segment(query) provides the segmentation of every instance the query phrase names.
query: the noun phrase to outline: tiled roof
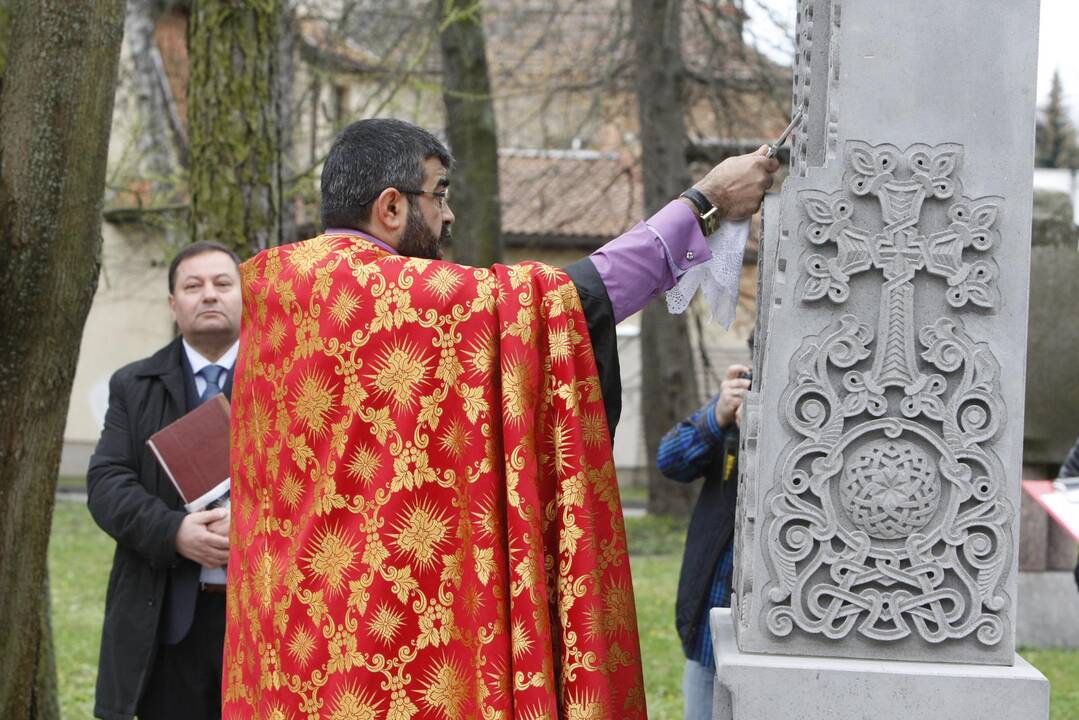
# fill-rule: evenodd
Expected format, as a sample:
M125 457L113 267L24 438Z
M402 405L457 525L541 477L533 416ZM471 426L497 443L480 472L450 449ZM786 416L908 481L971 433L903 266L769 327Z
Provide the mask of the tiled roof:
M560 151L503 149L499 151L500 192L503 234L510 244L528 243L585 245L596 244L618 235L639 221L643 215L642 190L638 170L632 158L611 153L567 150Z

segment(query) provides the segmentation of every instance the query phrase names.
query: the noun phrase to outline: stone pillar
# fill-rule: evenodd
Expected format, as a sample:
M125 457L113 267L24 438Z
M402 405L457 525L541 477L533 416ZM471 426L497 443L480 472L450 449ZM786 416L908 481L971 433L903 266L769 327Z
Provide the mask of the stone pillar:
M733 614L717 614L716 636L718 672L735 718L787 717L795 706L800 718L862 718L889 685L939 699L916 705L923 720L939 717L983 717L961 701L977 677L1023 701L1016 716L997 700L995 718L1046 718L1049 685L1014 653L1037 42L1038 0L799 0L794 104L806 112L793 140L791 173L779 196L766 200L753 394L746 401ZM824 683L851 690L818 713L796 700L818 668ZM766 704L747 704L762 691L778 704L773 715L757 715ZM780 675L754 684L762 662ZM956 703L938 700L950 692L959 693Z

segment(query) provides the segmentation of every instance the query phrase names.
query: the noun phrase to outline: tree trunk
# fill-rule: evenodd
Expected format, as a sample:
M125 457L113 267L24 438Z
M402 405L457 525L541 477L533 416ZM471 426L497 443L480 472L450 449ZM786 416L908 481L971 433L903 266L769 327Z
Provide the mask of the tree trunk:
M124 14L124 0L20 0L12 4L12 26L0 106L0 519L0 692L0 718L57 718L56 676L48 620L46 558L62 439L84 323L97 283L101 243L101 209Z
M680 37L681 0L634 0L632 5L645 205L648 214L652 214L690 185L685 155L686 137L682 101L683 72ZM663 434L694 410L699 400L686 315L671 315L659 300L644 309L641 330L642 404L649 410L642 413L648 459L648 511L654 513L688 515L695 487L666 480L655 468L656 453Z
M232 0L193 0L188 30L189 55L191 66L188 112L190 147L190 187L192 199L192 240L215 240L229 246L244 257L281 242L281 153L282 141L278 99L279 45L282 17L282 0L239 2Z
M440 37L443 74L443 98L446 109L448 140L456 160L451 196L457 219L454 226L452 246L454 261L467 265L484 266L501 261L502 253L496 125L490 87L480 4L479 0L435 0L440 10Z

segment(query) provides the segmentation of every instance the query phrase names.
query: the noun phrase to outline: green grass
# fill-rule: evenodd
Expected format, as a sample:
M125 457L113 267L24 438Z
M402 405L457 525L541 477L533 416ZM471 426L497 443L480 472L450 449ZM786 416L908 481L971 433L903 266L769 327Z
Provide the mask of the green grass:
M1020 648L1019 654L1043 673L1049 679L1051 691L1050 720L1079 720L1079 651Z
M53 622L62 716L67 719L91 718L105 592L113 543L93 522L83 502L57 502L49 553ZM681 678L683 659L674 627L674 601L686 521L647 516L625 520L630 548L649 713L652 720L679 720L682 716ZM1047 676L1051 683L1051 720L1079 720L1079 651L1041 650L1024 649L1020 653Z
M114 542L93 522L84 502L61 501L56 504L53 519L53 528L49 550L49 570L52 606L52 620L60 694L61 715L65 719L91 718L104 607L104 599Z
M66 475L60 474L57 482L58 488L71 491L86 492L86 479L85 475Z

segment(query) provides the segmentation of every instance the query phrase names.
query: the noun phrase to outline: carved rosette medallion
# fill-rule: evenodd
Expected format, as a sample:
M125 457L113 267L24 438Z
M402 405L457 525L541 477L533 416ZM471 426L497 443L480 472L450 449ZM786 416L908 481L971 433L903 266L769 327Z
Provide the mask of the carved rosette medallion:
M832 194L808 189L797 194L802 217L798 232L809 245L823 248L803 255L798 291L802 303L847 304L854 276L881 272L879 311L870 319L848 312L802 343L790 364L790 382L780 400L780 415L795 436L780 453L776 484L765 499L763 550L770 577L764 588L766 628L777 637L800 632L838 640L856 634L875 641L897 641L913 635L932 643L971 637L992 646L1002 639L1007 603L1002 584L1012 553L1009 525L1015 513L1005 495L1003 468L991 445L1005 422L998 361L989 346L967 334L959 311L994 312L998 307L997 266L989 253L1000 239L995 226L1002 198L963 196L959 175L963 147L953 144L898 147L851 142L846 145L843 188Z

